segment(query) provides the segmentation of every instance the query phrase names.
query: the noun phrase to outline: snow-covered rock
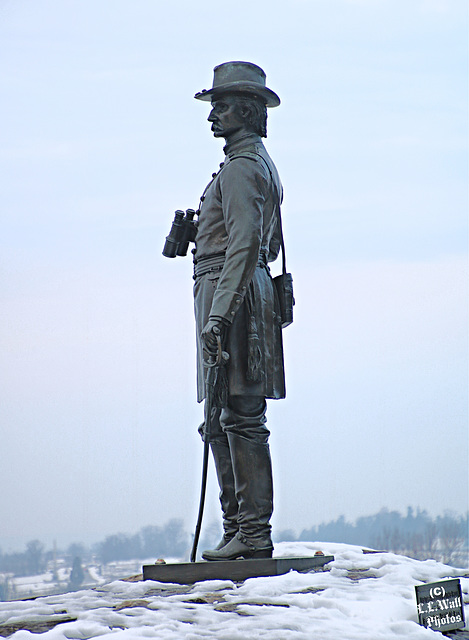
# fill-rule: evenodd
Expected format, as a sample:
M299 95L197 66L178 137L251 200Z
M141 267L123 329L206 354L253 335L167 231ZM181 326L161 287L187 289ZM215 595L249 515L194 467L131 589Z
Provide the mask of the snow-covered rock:
M323 571L301 574L294 571L282 576L250 579L241 584L225 581L201 582L191 586L172 585L150 581L135 582L115 581L95 588L54 596L41 597L31 601L0 602L0 625L7 625L15 640L37 639L27 628L41 631L43 640L83 640L111 634L117 639L156 638L167 640L251 640L255 639L282 640L436 640L445 638L441 633L421 627L418 623L414 586L427 582L434 582L447 578L460 577L468 616L469 573L431 560L421 561L389 553L364 554L360 547L342 544L293 542L277 544L275 555L311 555L319 549L336 557ZM62 623L47 630L55 621Z

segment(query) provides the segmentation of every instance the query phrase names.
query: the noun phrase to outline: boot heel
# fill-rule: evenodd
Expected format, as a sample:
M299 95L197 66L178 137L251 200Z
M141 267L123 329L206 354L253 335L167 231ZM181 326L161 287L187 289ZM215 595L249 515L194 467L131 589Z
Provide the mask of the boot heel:
M272 548L269 548L265 549L259 549L252 552L252 555L249 555L249 559L253 559L272 558L273 549Z

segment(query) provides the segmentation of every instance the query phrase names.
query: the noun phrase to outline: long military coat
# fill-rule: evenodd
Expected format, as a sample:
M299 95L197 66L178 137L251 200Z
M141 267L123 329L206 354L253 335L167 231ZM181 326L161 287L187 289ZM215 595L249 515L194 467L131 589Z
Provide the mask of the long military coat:
M282 339L278 300L267 263L277 259L280 246L278 211L282 197L282 188L277 171L258 135L250 134L225 148L226 159L202 195L194 258L195 276L194 295L197 341L197 393L199 402L205 398L203 355L201 332L209 319L221 320L227 325L225 347L231 357L226 369L229 395L253 395L275 398L285 398L285 384Z

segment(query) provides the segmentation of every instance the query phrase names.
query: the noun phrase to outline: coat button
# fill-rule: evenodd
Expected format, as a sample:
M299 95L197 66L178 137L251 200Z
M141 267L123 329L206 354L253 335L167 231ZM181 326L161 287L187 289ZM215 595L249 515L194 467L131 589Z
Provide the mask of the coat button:
M214 172L213 174L212 172L212 178L215 178L217 175L218 174Z

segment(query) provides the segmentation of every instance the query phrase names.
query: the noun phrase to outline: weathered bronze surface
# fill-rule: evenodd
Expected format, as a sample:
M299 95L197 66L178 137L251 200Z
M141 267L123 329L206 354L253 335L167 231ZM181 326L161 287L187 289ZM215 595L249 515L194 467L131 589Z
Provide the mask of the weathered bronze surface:
M195 94L196 99L212 102L208 118L214 137L225 139L225 157L205 189L200 200L194 254L194 293L197 345L198 402L207 398L205 370L206 357L215 354L219 338L230 357L227 365L219 369L212 399L210 445L216 466L223 516L224 536L218 547L203 554L205 559L221 561L239 558L269 558L272 554L270 519L273 507L272 473L266 422L266 398L285 398L285 386L281 318L278 298L268 266L279 254L281 243L280 205L283 197L282 185L277 170L261 139L267 136L267 107L279 106L281 100L266 84L265 72L256 65L246 62L228 62L214 68L213 88ZM178 254L183 225L182 210L167 239L164 254L173 257Z

